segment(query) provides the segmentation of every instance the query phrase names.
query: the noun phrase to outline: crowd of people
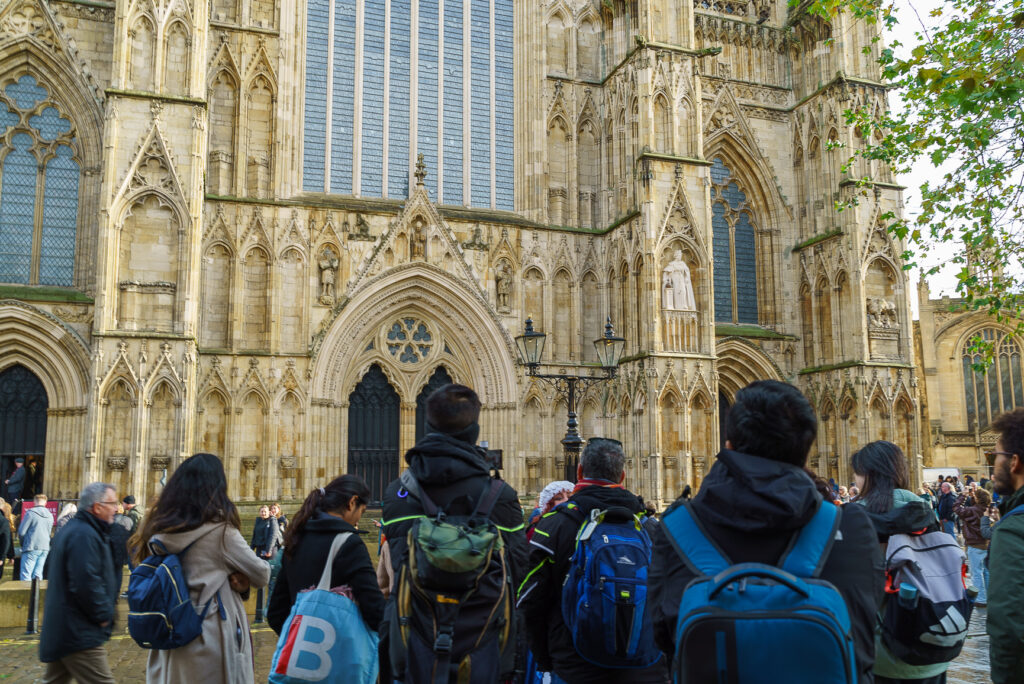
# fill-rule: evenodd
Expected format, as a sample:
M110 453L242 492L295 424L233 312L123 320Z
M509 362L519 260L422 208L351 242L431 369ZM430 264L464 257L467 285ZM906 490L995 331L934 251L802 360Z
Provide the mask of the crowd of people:
M1024 408L1004 414L992 424L1000 439L989 456L991 481L943 481L912 492L907 460L898 446L884 440L865 444L850 459L856 481L845 486L822 479L806 467L818 426L809 402L794 386L763 380L738 391L725 423L725 447L692 498L689 487L661 514L627 488L624 446L611 437L587 440L574 481L548 483L526 516L516 491L496 473L479 444L479 400L471 388L449 384L431 395L426 403L427 433L405 454L406 470L385 489L376 568L360 525L371 494L358 475L341 475L311 492L289 522L277 503L261 507L248 543L219 457L197 453L177 467L145 516L110 484L92 483L83 489L76 508L62 510L51 542L53 517L39 499L21 518L22 572L36 577L45 564L49 578L40 648L48 682L114 682L104 647L114 628L122 562L136 567L128 591L130 632L149 651L147 682L253 682L255 675L253 647L244 602L252 590L268 586L267 622L279 637L269 681L527 683L827 681L940 684L963 644L972 611L986 610L991 680L997 684L1024 682ZM198 628L187 643L162 646L131 627L148 572L171 557L180 565ZM14 530L10 507L0 503L3 514ZM169 629L177 616L163 615Z

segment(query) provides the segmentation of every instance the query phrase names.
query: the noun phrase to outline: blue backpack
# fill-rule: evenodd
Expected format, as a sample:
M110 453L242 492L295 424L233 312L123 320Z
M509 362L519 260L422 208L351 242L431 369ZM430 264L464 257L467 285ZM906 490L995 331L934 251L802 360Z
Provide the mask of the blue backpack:
M150 649L169 650L188 644L201 634L203 622L213 599L209 601L201 613L197 613L192 603L179 557L188 551L191 545L177 554L168 553L160 541L150 541L150 550L155 552L131 571L127 595L129 607L128 622L129 634L139 646ZM226 620L226 614L217 595L218 606L221 618Z
M703 531L688 502L667 514L662 527L688 567L699 576L684 589L679 607L672 672L675 684L714 682L770 683L816 681L851 684L857 681L850 620L844 598L832 584L817 578L827 559L838 528L841 513L839 507L823 502L812 519L799 533L777 567L758 563L732 564Z
M581 524L562 593L562 614L578 654L587 661L604 668L646 668L657 662L661 655L653 640L652 624L647 602L651 541L640 520L626 508L616 507L602 511L593 509L589 520L584 521L577 508L563 505L558 508L567 513Z

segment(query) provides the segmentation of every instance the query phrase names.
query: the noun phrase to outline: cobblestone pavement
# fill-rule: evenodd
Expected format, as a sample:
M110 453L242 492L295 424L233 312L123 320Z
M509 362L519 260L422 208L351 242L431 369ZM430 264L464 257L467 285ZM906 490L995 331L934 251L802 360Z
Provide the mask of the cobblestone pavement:
M985 684L991 681L988 676L988 638L985 634L984 609L975 611L969 630L969 636L963 652L950 668L948 678L949 684ZM0 681L4 684L11 682L27 683L36 681L41 678L44 668L37 658L37 638L12 635L10 630L4 630L10 635L5 638L0 634ZM145 680L146 651L136 646L126 634L118 634L108 644L111 665L117 681L126 684L142 684ZM253 636L256 648L256 681L265 683L276 642L275 634L266 625L253 625Z

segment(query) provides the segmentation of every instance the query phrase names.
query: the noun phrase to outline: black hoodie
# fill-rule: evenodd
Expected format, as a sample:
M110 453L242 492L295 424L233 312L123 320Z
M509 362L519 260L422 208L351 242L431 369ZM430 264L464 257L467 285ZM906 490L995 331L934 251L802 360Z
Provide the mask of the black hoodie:
M776 564L792 538L812 517L820 505L835 505L822 501L812 481L802 469L792 465L730 450L722 450L692 503L692 510L706 531L732 563L752 562ZM874 660L874 620L883 595L884 581L884 563L872 523L862 506L844 505L837 537L820 577L838 588L847 605L852 623L859 682L872 682L871 669ZM680 600L684 589L695 576L686 566L666 537L663 526L654 533L650 604L654 607L655 638L660 648L671 658L674 654L674 638Z

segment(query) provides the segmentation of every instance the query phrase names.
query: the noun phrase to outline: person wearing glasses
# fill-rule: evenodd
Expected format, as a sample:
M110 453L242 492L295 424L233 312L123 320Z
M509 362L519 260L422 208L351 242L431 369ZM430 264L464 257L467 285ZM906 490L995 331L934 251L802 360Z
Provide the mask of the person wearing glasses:
M994 684L1024 683L1024 407L1000 415L992 424L992 429L999 433L995 450L986 454L992 473L993 490L1002 497L999 507L1000 519L993 527L989 549L989 576L987 632L990 638L989 648L991 677Z
M42 682L52 684L76 681L102 684L115 683L103 644L109 640L112 633L119 582L115 572L109 532L120 503L113 484L96 482L86 486L81 492L78 512L66 526L64 532L55 538L51 552L43 621L39 647L39 659L47 665Z

